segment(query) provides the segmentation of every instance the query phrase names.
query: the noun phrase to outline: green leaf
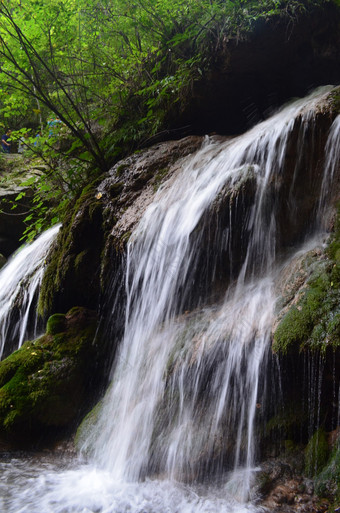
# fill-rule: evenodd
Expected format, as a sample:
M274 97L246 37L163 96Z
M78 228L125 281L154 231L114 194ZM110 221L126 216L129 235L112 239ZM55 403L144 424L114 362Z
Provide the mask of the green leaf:
M25 191L21 191L23 192L20 192L17 196L14 201L18 201L24 197L26 196L26 192Z

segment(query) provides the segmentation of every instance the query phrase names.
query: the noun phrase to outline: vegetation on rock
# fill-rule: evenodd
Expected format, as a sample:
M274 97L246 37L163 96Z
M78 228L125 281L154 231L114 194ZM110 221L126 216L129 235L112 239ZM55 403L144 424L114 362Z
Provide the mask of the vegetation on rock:
M316 488L316 492L319 496L324 497L329 497L336 506L340 500L340 451L339 440L333 449L330 457L326 464L321 470L316 477L315 482Z
M273 350L285 354L290 349L298 348L302 350L306 348L319 349L324 352L329 347L335 348L340 346L340 254L339 250L340 244L340 208L338 213L335 230L330 239L325 260L321 260L317 265L312 275L308 280L301 296L291 307L278 325L274 334Z
M96 310L96 302L99 292L99 282L100 262L103 240L103 234L102 203L96 197L96 181L86 187L64 219L64 224L49 257L40 292L38 308L39 314L44 317L57 310L65 312L75 304L79 304Z
M68 309L76 304L96 310L100 295L106 284L103 271L110 265L116 272L117 262L112 263L112 253L123 253L135 222L147 202L129 215L129 208L145 189L149 187L149 199L172 171L171 165L179 153L175 144L165 152L158 146L159 158L152 161L147 149L118 162L108 176L107 171L121 157L156 140L183 133L173 130L173 118L188 109L195 87L213 74L221 63L217 56L224 55L223 66L228 70L229 47L235 48L269 20L283 20L290 28L301 17L316 9L339 3L331 0L238 1L198 0L138 0L130 2L105 0L95 5L88 0L51 0L48 13L42 0L15 1L0 6L0 45L1 69L0 112L17 130L14 139L28 134L26 156L40 155L43 163L39 173L17 185L34 189L34 201L26 220L28 228L25 236L33 236L48 225L63 219L63 227L49 257L39 299L39 314L45 316L57 311L47 322L46 334L34 341L27 342L17 351L0 363L0 436L17 443L34 443L51 438L72 427L89 405L94 387L88 380L103 363L103 348L97 334L97 320L95 314L83 308ZM340 211L338 222L327 251L327 257L317 264L299 299L289 310L276 328L273 350L285 355L291 350L339 348L340 342ZM326 434L320 428L310 440L305 451L307 475L317 476L317 491L339 498L339 449L334 450L329 461ZM254 194L250 168L233 192L220 195L214 206L226 220L240 196L239 209ZM305 412L287 412L268 423L268 432L291 431L293 439L297 425L307 424ZM59 128L51 128L46 122L51 115L62 122ZM96 419L99 406L85 420L83 430ZM237 224L234 244L241 248L242 231ZM209 226L206 251L215 251ZM195 150L199 143L195 140L186 149L181 156ZM333 94L333 107L338 113L339 97ZM226 279L217 267L217 281ZM13 203L26 196L21 191ZM125 223L120 221L126 213Z
M294 289L294 276L290 276L292 289L288 294L283 316L277 326L274 335L273 349L280 357L280 366L282 374L282 386L284 390L282 422L278 427L282 427L281 437L291 436L294 442L305 442L305 474L314 479L316 495L328 501L335 507L339 498L339 445L338 432L334 431L336 424L337 407L331 399L332 394L331 390L338 386L338 369L340 338L340 207L338 204L336 220L326 248L311 252L300 262L296 279L298 287ZM298 422L289 423L289 415L290 409L295 412ZM303 383L306 362L312 370L307 378L307 382ZM317 429L307 442L307 432L313 424ZM275 419L271 419L268 426L276 427Z
M324 467L327 462L329 454L329 448L325 431L320 427L313 435L309 441L305 450L305 471L308 476L312 477L316 475Z
M90 377L94 375L103 358L103 348L97 332L97 319L94 313L83 308L74 307L65 315L56 314L49 319L46 334L34 341L28 341L19 349L0 363L0 434L1 438L25 445L40 443L57 436L69 429L89 404L94 394Z

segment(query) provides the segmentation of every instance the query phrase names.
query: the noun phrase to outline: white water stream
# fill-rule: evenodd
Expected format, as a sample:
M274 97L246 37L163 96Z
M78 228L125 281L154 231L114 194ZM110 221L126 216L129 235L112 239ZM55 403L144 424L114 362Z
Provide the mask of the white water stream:
M255 473L256 450L255 429L256 412L262 407L265 362L269 351L275 302L273 284L277 270L275 262L276 233L276 203L267 190L274 185L278 194L287 148L287 140L298 116L302 119L300 135L313 117L315 103L326 93L324 89L293 103L245 134L223 143L207 139L204 147L191 158L181 172L162 188L136 228L129 242L126 278L127 302L125 333L114 370L112 384L103 402L98 421L85 440L83 450L89 459L89 464L62 462L54 468L41 468L41 462L31 463L25 473L19 471L20 461L10 460L4 463L5 487L2 510L11 513L238 513L263 511L253 502L252 487ZM203 215L223 187L236 188L249 172L256 183L256 191L243 225L247 246L238 277L218 303L188 312L180 312L184 299L191 294L194 264L201 240L198 227ZM225 233L232 233L231 225Z
M320 198L318 208L318 218L323 220L324 215L327 209L327 203L331 196L334 176L339 165L340 159L340 114L335 119L331 127L325 149L326 161L325 160L324 173L321 188ZM321 224L322 227L322 220Z
M20 347L28 335L27 329L29 317L32 312L36 320L36 316L34 311L37 292L40 286L44 271L44 261L52 242L59 231L60 225L56 225L45 232L32 243L23 246L15 253L4 267L0 270L0 360L6 345L8 345L14 350ZM37 337L36 324L35 320L35 326L29 334L33 338ZM10 314L16 308L18 312L15 320Z

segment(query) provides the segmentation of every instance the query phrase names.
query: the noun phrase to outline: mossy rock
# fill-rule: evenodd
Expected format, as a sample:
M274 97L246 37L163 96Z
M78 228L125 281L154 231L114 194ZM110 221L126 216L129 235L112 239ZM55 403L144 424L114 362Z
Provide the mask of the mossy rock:
M109 191L110 197L112 198L116 198L122 191L124 187L124 183L122 182L117 182L119 183L114 183L110 186Z
M95 312L79 307L71 310L65 315L55 314L49 320L46 334L34 341L28 341L22 347L0 363L0 437L23 446L28 446L57 436L71 428L79 417L85 410L94 394L95 382L89 378L98 374L98 368L104 360L104 352L97 331L97 318Z
M84 189L66 218L55 242L47 258L47 264L40 290L38 305L39 314L43 317L50 315L54 310L64 313L75 304L92 309L96 308L100 291L100 276L101 254L103 243L103 219L102 214L103 204L96 196L96 188L98 184L97 180Z
M282 320L279 325L275 333L275 335L273 347L274 351L279 351L284 354L286 354L290 346L294 344L300 344L309 336L311 329L310 316L303 311L295 307L292 307Z
M318 475L315 480L315 490L318 495L322 497L326 497L338 504L340 500L340 445L339 440L333 450L329 459L324 467Z
M7 260L5 256L0 253L0 269L6 264Z
M274 334L273 351L286 355L290 350L302 350L306 349L319 350L325 354L328 347L336 348L340 347L340 262L336 257L339 240L339 233L334 233L323 260L317 263L314 271L306 283L296 302L293 297L292 305L277 326Z
M304 411L300 408L298 403L291 403L286 409L281 411L276 415L269 419L265 426L266 435L271 437L277 439L281 438L283 433L286 439L285 442L286 449L288 449L289 444L286 445L287 439L291 437L293 438L296 431L298 429L308 421L308 417Z
M331 103L334 110L336 114L340 114L340 88L339 86L331 95Z
M326 465L329 455L329 448L325 431L320 427L313 435L310 439L305 450L305 471L308 476L312 477L318 474L322 468Z
M47 322L46 330L46 334L53 335L60 333L66 330L67 322L65 314L55 314L49 318Z
M89 455L91 451L91 447L89 446L90 434L94 432L94 427L97 423L101 414L103 406L103 400L100 400L94 407L84 418L77 429L75 437L74 442L76 449L87 455ZM93 445L90 443L91 446Z

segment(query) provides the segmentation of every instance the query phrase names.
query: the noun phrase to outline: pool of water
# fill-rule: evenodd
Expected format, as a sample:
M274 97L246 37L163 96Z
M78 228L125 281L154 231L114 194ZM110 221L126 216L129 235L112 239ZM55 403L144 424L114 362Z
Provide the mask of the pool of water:
M255 513L264 512L263 508L237 500L237 483L231 484L230 479L227 484L194 486L160 479L147 479L142 482L131 482L115 481L110 473L68 456L62 455L31 455L3 456L0 460L0 511L4 513L199 513Z

